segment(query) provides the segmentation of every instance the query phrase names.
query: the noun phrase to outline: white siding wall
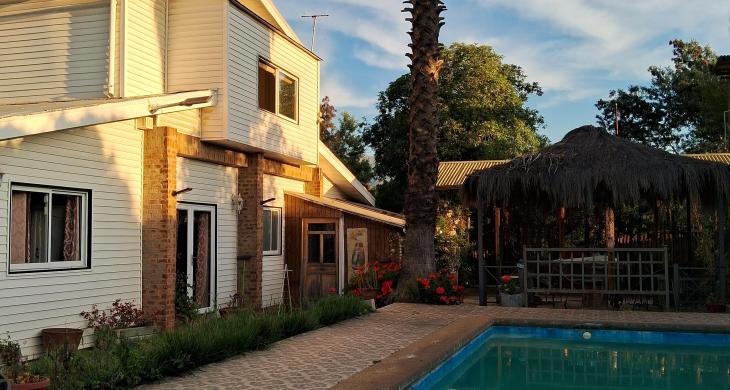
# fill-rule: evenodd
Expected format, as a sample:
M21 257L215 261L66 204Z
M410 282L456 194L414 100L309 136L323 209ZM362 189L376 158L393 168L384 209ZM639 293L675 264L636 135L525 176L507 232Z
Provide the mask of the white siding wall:
M284 236L285 215L282 213L282 253L278 256L263 256L262 304L265 306L272 305L281 302L285 259L284 261L284 244L287 240ZM277 199L267 204L274 207L280 207L284 213L284 191L300 193L304 193L304 182L268 175L264 175L263 184L263 199L275 198Z
M337 187L325 176L323 182L323 192L325 197L330 198L344 200L349 200L348 196Z
M105 97L109 76L108 55L109 49L110 9L108 0L24 1L5 2L0 8L0 90L0 104Z
M0 168L4 174L0 183L0 333L10 332L12 339L25 340L21 345L25 354L32 354L39 351L41 329L53 327L85 327L85 322L78 314L83 310L88 310L94 303L107 308L115 299L134 300L141 305L141 214L143 147L143 132L136 130L132 121L67 130L0 142ZM8 235L10 182L88 189L92 191L92 234L91 269L21 274L8 274ZM93 338L85 336L84 343L90 343Z
M162 127L171 127L176 129L180 132L189 135L195 136L199 138L201 137L201 110L197 109L195 110L186 110L173 113L158 115L157 118L157 126Z
M203 109L204 136L209 139L225 139L224 113L226 109L225 44L226 19L225 14L227 0L174 0L169 3L168 28L168 79L167 92L187 91L199 89L218 89L218 103L216 107Z
M319 93L319 65L318 61L290 42L273 32L233 5L227 2L229 10L228 65L228 138L241 143L310 163L317 163ZM297 123L258 108L258 58L263 57L299 79L299 117Z
M124 80L124 97L158 94L165 92L166 32L166 22L167 0L125 0L124 19Z
M217 296L215 300L218 305L226 304L230 296L236 293L237 247L236 235L237 229L237 215L232 203L232 197L237 191L237 169L199 161L182 158L177 158L177 188L184 188L191 187L192 191L178 195L177 200L181 202L190 202L217 205L217 255L216 274Z

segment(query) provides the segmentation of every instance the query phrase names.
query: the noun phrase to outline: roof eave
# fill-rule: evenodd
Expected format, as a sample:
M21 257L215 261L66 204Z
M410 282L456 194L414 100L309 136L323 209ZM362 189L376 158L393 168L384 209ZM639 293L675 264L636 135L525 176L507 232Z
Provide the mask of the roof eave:
M319 153L322 158L324 158L333 169L329 172L323 172L328 176L338 175L343 179L348 182L351 187L351 191L348 192L353 195L361 201L365 202L372 206L375 206L375 198L367 189L325 144L320 139L319 144Z

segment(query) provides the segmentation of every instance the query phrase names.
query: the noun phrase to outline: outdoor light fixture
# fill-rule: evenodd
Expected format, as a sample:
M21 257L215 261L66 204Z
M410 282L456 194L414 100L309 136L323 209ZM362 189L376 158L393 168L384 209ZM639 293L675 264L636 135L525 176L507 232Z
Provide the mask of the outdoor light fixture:
M193 190L192 188L188 187L180 190L178 190L172 191L172 196L175 197L180 194L189 192Z
M271 198L267 199L261 202L260 205L262 205L262 206L266 204L275 200L277 199L275 198Z
M243 208L243 198L238 194L233 194L232 197L232 203L234 208L239 215Z

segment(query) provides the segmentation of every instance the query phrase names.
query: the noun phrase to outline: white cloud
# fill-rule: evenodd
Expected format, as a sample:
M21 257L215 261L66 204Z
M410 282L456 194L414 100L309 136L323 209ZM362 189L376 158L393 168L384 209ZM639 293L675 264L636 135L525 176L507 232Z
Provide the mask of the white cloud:
M335 75L328 75L327 77L323 77L321 81L321 96L329 96L332 103L335 107L358 108L373 108L376 101L376 97L370 95L364 96L356 94L352 89L347 87L339 76Z

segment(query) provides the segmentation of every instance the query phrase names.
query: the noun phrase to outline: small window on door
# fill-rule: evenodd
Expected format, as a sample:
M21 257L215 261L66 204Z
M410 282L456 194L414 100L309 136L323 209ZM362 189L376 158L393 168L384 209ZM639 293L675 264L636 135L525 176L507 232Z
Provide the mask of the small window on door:
M264 256L281 255L281 223L282 217L281 208L265 207L263 211L264 241L263 252Z

